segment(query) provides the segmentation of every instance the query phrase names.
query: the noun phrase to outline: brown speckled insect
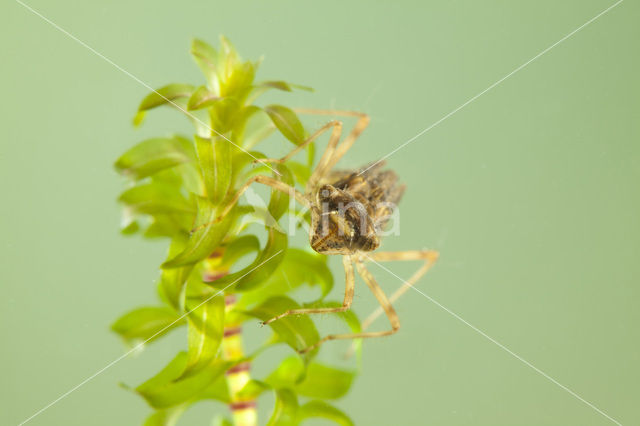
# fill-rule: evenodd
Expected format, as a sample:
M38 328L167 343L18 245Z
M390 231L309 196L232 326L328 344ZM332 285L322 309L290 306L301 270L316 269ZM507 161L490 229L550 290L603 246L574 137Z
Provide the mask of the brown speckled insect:
M252 177L239 190L217 220L225 216L253 182L258 182L293 196L311 211L310 246L319 253L330 255L342 255L346 276L344 301L341 307L331 308L314 308L289 310L265 322L267 324L289 315L343 312L350 309L354 294L354 266L380 304L380 308L373 312L362 324L362 332L328 335L303 351L309 351L329 340L378 337L390 335L398 331L400 323L392 303L420 279L438 258L438 252L431 250L416 250L393 252L374 252L380 245L379 232L385 224L395 205L402 197L405 187L399 184L397 175L392 170L383 170L383 162L355 171L332 171L333 167L342 158L369 123L369 117L364 113L345 111L298 109L297 113L357 117L357 124L340 144L343 123L334 120L327 123L283 158L258 160L270 163L284 163L328 130L332 129L328 145L307 183L304 194L276 179L261 175ZM422 260L425 264L388 299L372 275L365 267L365 262L402 261L407 260ZM384 311L392 325L390 330L368 332L364 331Z

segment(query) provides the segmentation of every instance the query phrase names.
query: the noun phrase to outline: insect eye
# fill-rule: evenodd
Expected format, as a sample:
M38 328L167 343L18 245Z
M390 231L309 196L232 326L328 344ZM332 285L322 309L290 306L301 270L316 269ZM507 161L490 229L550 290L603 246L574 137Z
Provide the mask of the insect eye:
M331 192L332 188L331 187L327 185L323 185L320 189L319 193L321 197L326 198L327 198L331 195L332 191Z

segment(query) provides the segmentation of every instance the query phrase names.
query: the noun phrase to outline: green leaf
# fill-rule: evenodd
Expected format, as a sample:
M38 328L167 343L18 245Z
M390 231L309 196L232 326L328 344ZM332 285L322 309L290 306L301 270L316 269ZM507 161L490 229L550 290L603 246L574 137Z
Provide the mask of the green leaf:
M228 404L232 401L231 400L227 383L225 376L221 376L218 378L204 390L202 391L200 395L202 399L213 399Z
M194 89L193 85L186 84L174 83L160 88L152 92L143 99L138 108L138 111L146 111L168 103L172 103L177 99L190 97Z
M171 138L156 138L143 141L131 148L116 161L115 167L118 171L126 176L137 180L154 174L161 170L194 160L193 147L191 142L184 138L176 136Z
M327 399L336 399L345 395L348 391L355 376L354 372L339 369L316 362L312 362L306 365L300 357L296 356L291 356L282 361L280 365L265 379L265 383L276 389L281 388L293 388L298 395L312 398Z
M158 289L162 299L172 306L175 310L182 311L183 303L183 293L184 287L193 269L193 264L171 269L163 269L161 273ZM182 237L177 237L173 239L169 248L168 258L172 258L183 251L185 247L187 238Z
M179 214L167 214L159 212L153 214L152 222L143 233L144 238L150 238L167 237L172 238L178 235L182 235L190 230L194 215L181 213Z
M148 214L152 215L158 213L194 213L193 206L182 196L178 187L168 185L158 182L152 182L135 186L123 192L119 197L119 201L128 206L133 211L137 213Z
M143 426L175 426L181 414L185 411L189 404L185 403L174 407L162 410L157 411L148 417L144 422Z
M220 416L217 416L213 419L212 426L234 426L232 421L231 421L224 417Z
M355 373L338 369L318 363L312 363L308 365L306 375L303 381L295 386L295 390L300 395L313 398L326 399L336 399L345 395L348 391L352 383Z
M342 312L337 312L331 315L335 315L347 325L351 333L360 333L362 330L360 322L357 316L353 310L349 310ZM316 302L303 305L306 308L320 308L329 307L334 308L342 306L342 302L332 301L324 301L320 302ZM362 354L362 339L354 339L350 351L352 350L357 354L358 363L360 363Z
M315 344L319 339L319 334L313 322L309 317L304 315L298 316L291 315L268 324L279 338L295 350L299 351ZM284 296L277 296L269 299L257 307L244 313L264 321L266 321L290 309L299 309L300 307L296 302L289 298Z
M243 133L239 137L234 140L242 141L242 145L245 149L250 150L256 145L270 136L276 129L267 113L255 116L255 118L242 129Z
M295 112L288 108L280 105L269 105L264 109L270 117L274 124L284 136L296 145L300 145L306 139L306 133L302 124L298 118Z
M179 315L173 310L167 307L143 307L132 310L122 316L112 324L111 329L118 334L129 344L135 344L139 341L145 342L149 339L155 339L165 334L174 328L184 325L185 321L179 318Z
M233 365L233 363L217 360L201 371L181 379L180 378L187 367L188 357L185 352L180 352L166 367L153 377L137 387L136 392L140 394L151 406L157 409L162 409L175 406L191 400L195 398L217 379L223 375L225 371Z
M242 104L232 97L227 97L214 102L208 110L212 128L217 135L225 134L233 128L237 120L239 120L239 113L242 107Z
M297 356L291 356L284 359L279 365L265 380L272 388L285 388L292 387L303 379L305 372L305 365L301 358Z
M283 91L291 92L293 89L297 89L312 92L315 90L311 87L289 83L285 81L279 80L274 81L264 81L256 84L255 87L258 88L271 88Z
M204 192L204 185L197 160L195 149L193 145L191 153L193 160L189 162L180 164L157 172L150 177L152 181L172 186L179 187L177 192L200 194Z
M120 226L120 232L124 235L130 235L134 234L140 230L140 225L136 220L139 215L131 209L124 207L122 211Z
M138 222L136 221L132 221L127 224L121 228L120 232L124 235L131 235L136 233L140 230L140 226Z
M354 424L352 420L343 412L335 407L323 401L316 400L312 400L301 406L299 408L297 412L297 420L301 422L309 418L325 418L341 426L353 426Z
M274 221L278 221L289 209L290 198L288 194L272 188L268 209ZM286 166L282 164L275 164L276 168L281 175L280 180L285 183L292 186L294 185L293 177L292 174Z
M294 426L298 424L296 420L298 407L298 402L295 393L288 389L278 389L276 392L276 400L273 413L266 426Z
M133 119L133 123L134 127L137 127L141 125L144 120L146 113L145 111L137 111Z
M247 254L253 252L258 252L260 249L260 243L258 238L253 235L244 235L239 237L238 237L226 245L222 260L222 264L228 267L232 265L238 260Z
M276 271L264 282L254 290L244 293L242 297L238 302L238 306L245 308L261 302L273 296L285 294L296 289L305 283L311 286L320 286L322 293L321 298L327 295L333 286L333 277L327 263L327 256L296 248L288 248L281 263Z
M276 80L274 81L265 81L257 83L253 86L251 96L249 102L253 102L259 97L267 91L271 89L275 89L283 91L290 92L294 89L298 89L312 92L314 90L312 88L305 86L293 84L280 80Z
M327 256L321 255L307 250L297 249L292 249L287 253L288 257L285 272L291 283L305 283L311 285L319 285L322 290L322 298L330 292L333 287L333 276L327 264Z
M296 181L304 188L307 182L311 175L311 171L310 168L298 162L292 161L288 161L286 166L290 169L294 176Z
M213 223L217 217L217 207L204 197L197 197L198 211L195 223L195 227L203 227L194 232L190 237L186 244L184 250L173 258L163 263L162 268L174 268L196 263L210 255L219 244L225 236L231 225L236 219L239 213L238 207L233 209L218 223Z
M264 382L257 380L250 380L236 395L239 400L250 400L258 398L264 391L272 389L270 385Z
M284 81L265 81L260 83L259 82L256 86L257 88L261 88L263 87L268 88L272 88L284 91L292 92L292 88L289 83L288 83Z
M182 376L184 378L199 372L210 365L216 358L218 350L223 336L225 311L224 296L221 294L213 297L209 296L203 301L197 299L188 300L185 309L189 312L188 316L189 322L188 345L188 358L187 365Z
M254 64L248 61L234 67L231 73L226 80L221 86L221 94L224 96L234 96L240 100L244 100L252 88L252 84L255 76L255 68Z
M207 43L199 39L193 39L191 46L191 53L195 61L205 76L212 88L217 87L218 52L214 48Z
M269 228L269 237L264 249L249 266L237 272L225 276L210 283L208 283L218 289L224 288L230 292L243 292L254 288L260 285L275 271L282 260L284 252L287 247L287 235L278 231L274 228Z
M245 107L238 111L236 120L234 120L234 125L232 133L232 139L238 143L239 145L243 145L245 131L248 125L256 113L263 112L261 108L254 105L250 105ZM266 114L259 114L267 120ZM269 120L269 124L271 123Z
M194 92L189 99L187 106L187 110L196 110L208 107L212 105L221 98L217 96L206 87L204 86L199 86Z
M195 136L200 167L202 172L208 197L214 204L218 205L223 200L229 189L231 183L232 171L231 152L229 142L219 137L215 137L211 139L203 138L199 136Z
M226 82L233 72L233 71L240 61L237 51L228 38L224 36L220 36L220 51L218 57L219 68L218 71L218 76L222 83Z

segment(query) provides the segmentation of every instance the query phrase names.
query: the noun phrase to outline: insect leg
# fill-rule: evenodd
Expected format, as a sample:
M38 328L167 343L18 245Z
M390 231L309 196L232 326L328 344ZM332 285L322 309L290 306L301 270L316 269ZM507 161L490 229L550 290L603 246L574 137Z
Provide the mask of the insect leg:
M278 159L271 158L259 159L254 161L254 163L268 163L283 163L291 159L295 155L302 150L329 129L333 127L333 130L331 138L339 139L341 133L342 127L342 122L334 120L325 124L302 143L294 148L293 150L283 157Z
M399 288L390 296L389 300L392 304L394 302L414 285L433 265L439 257L439 253L434 250L413 250L411 251L387 252L380 252L365 256L365 260L368 258L373 261L401 261L424 260L422 267L417 271ZM363 321L362 326L363 330L367 329L384 311L379 307L373 312Z
M360 112L332 110L304 109L295 109L296 112L303 114L326 115L331 115L353 117L358 117L358 120L354 127L351 131L338 146L339 139L331 139L323 155L309 180L309 187L313 185L329 172L346 152L350 149L354 142L365 129L369 123L370 119L367 114Z
M315 344L300 351L303 353L313 350L325 342L331 340L368 338L388 336L397 332L400 327L399 319L393 307L385 294L369 271L365 267L360 258L356 260L356 268L358 272L372 292L382 307L388 318L391 324L391 330L342 334L329 335L321 339Z
M192 233L208 226L212 223L218 223L230 212L233 207L238 201L244 192L255 182L257 182L269 186L274 189L293 196L303 205L308 206L308 202L304 195L291 186L285 183L270 177L262 175L258 175L251 178L240 188L219 215L218 217L211 222L201 225L192 229Z
M343 256L343 262L346 276L345 283L345 291L344 300L342 306L333 308L319 308L297 309L289 310L262 323L262 325L266 325L289 315L315 314L344 312L350 309L353 300L354 292L354 274L351 256Z

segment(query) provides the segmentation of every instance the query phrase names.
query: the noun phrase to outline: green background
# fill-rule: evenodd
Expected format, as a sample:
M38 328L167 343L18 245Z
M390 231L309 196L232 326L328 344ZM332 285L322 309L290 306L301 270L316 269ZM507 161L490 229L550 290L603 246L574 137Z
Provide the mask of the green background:
M640 275L640 160L639 5L627 0L390 157L389 163L409 186L401 207L401 235L385 240L385 250L435 248L442 252L441 262L417 286L433 299L625 425L640 424L640 320L638 279ZM124 348L107 327L117 316L136 305L153 303L158 264L164 257L164 244L120 237L117 197L123 183L111 168L115 158L137 140L177 130L191 131L186 121L171 110L154 112L140 131L130 125L137 104L147 89L12 0L0 5L2 67L0 182L2 194L0 256L0 425L17 424L121 355ZM350 168L379 159L611 5L614 1L455 1L377 2L57 1L32 0L28 4L154 88L173 81L200 82L201 78L187 51L193 35L217 43L218 34L228 35L246 59L266 55L259 75L313 86L317 92L273 95L268 100L295 106L364 110L373 122L341 164ZM349 395L338 403L360 425L606 425L612 422L416 291L396 303L403 327L396 336L366 342L361 374ZM31 421L32 425L136 425L150 412L143 400L117 386L119 381L134 385L158 370L185 343L183 334L173 333L170 338L118 363ZM211 402L189 411L182 424L207 424L212 413L227 410ZM365 315L376 303L359 281L354 310ZM371 267L388 293L402 284L385 271ZM394 273L407 278L417 265L389 264ZM339 358L345 347L338 344L325 348L325 357ZM268 398L260 404L263 421L271 403ZM247 323L248 335L259 338L261 331ZM319 324L331 329L333 319L321 318ZM340 297L342 277L337 274L336 297ZM311 128L323 122L318 118L307 121ZM330 263L339 272L339 258Z

